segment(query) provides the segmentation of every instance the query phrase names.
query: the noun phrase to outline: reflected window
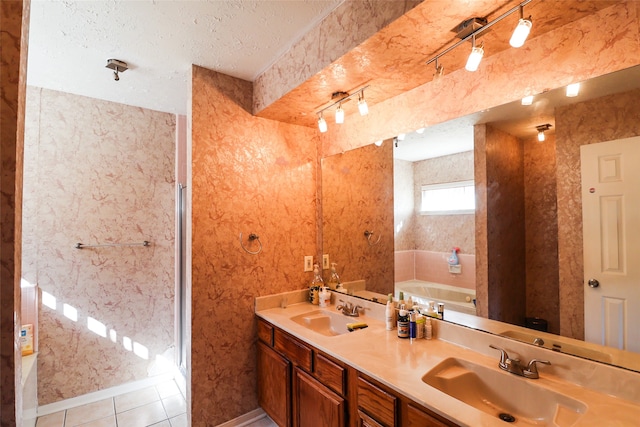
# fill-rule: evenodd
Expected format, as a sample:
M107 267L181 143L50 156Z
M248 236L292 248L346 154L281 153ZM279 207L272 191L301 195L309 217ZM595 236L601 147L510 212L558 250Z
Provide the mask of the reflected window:
M475 210L475 188L473 180L446 183L425 185L421 187L421 203L420 214L426 215L474 214Z

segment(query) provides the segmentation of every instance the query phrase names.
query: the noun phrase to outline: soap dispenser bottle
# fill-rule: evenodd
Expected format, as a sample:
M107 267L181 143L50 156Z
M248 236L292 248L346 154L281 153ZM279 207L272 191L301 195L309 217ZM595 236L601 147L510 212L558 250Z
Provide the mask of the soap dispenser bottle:
M319 305L319 298L320 288L323 287L324 283L319 271L320 271L318 264L314 264L314 277L310 285L309 294L309 300L312 304Z
M333 262L331 264L331 274L328 283L329 288L333 290L343 291L342 290L342 285L339 277L337 273L336 267L337 263Z

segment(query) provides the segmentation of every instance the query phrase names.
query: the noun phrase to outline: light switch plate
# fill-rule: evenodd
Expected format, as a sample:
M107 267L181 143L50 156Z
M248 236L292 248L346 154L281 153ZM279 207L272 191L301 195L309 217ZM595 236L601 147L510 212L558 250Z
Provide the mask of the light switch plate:
M325 270L329 269L330 265L329 254L323 254L322 264L323 266L323 270Z
M304 259L304 270L305 272L309 272L313 271L313 256L305 256Z

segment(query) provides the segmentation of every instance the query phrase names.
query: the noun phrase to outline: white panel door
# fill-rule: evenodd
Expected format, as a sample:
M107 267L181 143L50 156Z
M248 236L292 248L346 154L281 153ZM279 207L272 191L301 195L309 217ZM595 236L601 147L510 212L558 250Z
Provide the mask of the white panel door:
M584 263L585 337L586 341L640 353L640 137L624 139L581 146L581 157Z

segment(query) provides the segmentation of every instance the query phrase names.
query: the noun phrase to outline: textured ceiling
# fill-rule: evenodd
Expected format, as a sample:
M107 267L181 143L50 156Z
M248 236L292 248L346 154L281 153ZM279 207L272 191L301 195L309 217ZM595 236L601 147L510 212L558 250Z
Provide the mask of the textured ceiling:
M27 84L162 111L186 114L191 63L244 79L252 81L343 0L307 0L303 1L257 0L192 1L108 0L89 1L69 0L32 0ZM108 57L128 62L130 69L122 74L119 82L115 82L111 71L105 68Z

